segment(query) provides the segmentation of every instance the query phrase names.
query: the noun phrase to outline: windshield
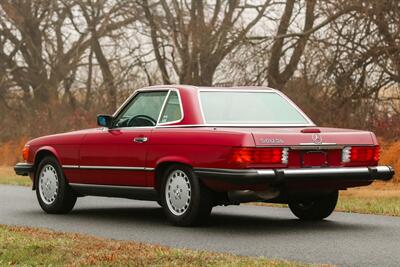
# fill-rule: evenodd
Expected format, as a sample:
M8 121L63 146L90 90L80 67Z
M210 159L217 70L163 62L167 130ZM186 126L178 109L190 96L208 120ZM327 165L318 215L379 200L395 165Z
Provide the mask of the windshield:
M247 124L251 125L258 124L279 124L310 125L310 121L301 114L297 108L280 95L272 91L271 92L237 91L200 91L200 97L203 113L207 124Z

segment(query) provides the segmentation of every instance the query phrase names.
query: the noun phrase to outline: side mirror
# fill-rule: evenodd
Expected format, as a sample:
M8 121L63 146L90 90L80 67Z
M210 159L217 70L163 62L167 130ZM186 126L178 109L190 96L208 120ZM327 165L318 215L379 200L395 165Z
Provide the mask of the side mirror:
M97 124L100 126L110 128L112 127L113 119L113 117L109 115L98 115L97 118Z

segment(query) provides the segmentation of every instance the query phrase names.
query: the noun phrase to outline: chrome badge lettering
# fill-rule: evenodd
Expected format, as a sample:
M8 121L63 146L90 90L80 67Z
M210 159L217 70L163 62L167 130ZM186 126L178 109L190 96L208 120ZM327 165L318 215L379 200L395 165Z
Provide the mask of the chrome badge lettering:
M277 138L261 138L259 139L262 144L280 144L284 143L283 139Z

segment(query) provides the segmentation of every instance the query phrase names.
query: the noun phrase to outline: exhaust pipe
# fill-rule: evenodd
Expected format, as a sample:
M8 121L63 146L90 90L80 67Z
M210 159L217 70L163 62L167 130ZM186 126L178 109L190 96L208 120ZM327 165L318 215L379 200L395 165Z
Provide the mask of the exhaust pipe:
M269 200L278 197L280 193L280 191L276 189L271 189L264 191L255 191L249 190L231 191L227 193L230 204L238 204L248 202L252 202L264 200Z

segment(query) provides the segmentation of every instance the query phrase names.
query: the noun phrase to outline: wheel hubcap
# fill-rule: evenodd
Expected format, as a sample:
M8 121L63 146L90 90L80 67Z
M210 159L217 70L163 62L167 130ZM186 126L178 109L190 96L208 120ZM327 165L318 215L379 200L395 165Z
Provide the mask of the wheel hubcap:
M190 204L191 198L191 187L189 179L187 175L183 171L179 170L175 170L168 176L165 191L166 198L166 202L170 211L175 215L180 215L184 214L187 210Z
M53 203L56 199L58 192L58 176L56 170L52 165L48 164L44 166L40 172L39 177L39 192L42 200L45 204L49 205Z

